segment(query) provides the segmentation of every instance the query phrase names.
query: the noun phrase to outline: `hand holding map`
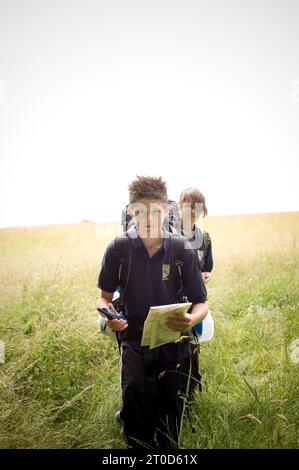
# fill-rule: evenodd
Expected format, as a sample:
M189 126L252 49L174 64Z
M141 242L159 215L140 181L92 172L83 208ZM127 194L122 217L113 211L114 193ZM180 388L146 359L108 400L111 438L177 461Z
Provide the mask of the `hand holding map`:
M170 317L179 316L186 313L192 304L190 303L181 303L177 304L174 304L158 306L154 306L150 308L149 312L144 324L143 334L141 344L141 346L147 346L151 349L168 343L177 341L180 337L181 333L168 328L165 324L165 320Z

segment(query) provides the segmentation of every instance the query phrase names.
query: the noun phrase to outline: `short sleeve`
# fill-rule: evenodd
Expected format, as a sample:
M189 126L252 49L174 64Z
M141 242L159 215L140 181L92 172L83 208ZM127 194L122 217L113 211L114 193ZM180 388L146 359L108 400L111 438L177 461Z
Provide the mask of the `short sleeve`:
M182 272L182 278L183 286L185 290L188 300L193 303L204 303L207 299L207 291L204 283L199 265L197 261L195 252L191 249L185 249L185 261Z
M118 286L117 269L117 265L116 260L114 254L114 240L107 247L103 257L100 271L98 279L97 287L102 290L109 292L114 292Z

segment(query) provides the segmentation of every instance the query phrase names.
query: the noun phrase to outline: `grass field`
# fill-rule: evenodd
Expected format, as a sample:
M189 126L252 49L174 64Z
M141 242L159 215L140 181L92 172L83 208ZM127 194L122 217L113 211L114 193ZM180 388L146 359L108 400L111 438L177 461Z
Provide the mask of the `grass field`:
M97 331L95 307L98 290L96 286L101 259L105 247L118 230L117 226L101 226L87 222L81 224L10 229L0 229L1 282L0 337L5 346L5 362L0 365L0 448L123 448L124 444L113 416L120 403L120 396L117 346ZM208 286L209 304L215 320L215 335L212 342L202 344L201 371L203 378L203 391L193 406L193 421L197 431L193 434L186 419L182 443L184 448L298 448L299 374L299 213L272 214L207 218L205 226L212 238L215 265L213 278Z

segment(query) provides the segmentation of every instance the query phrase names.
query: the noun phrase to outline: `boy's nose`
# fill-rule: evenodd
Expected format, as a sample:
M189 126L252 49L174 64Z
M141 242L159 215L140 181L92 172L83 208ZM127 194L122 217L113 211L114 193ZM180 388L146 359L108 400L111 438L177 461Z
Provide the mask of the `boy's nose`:
M152 222L154 219L153 214L149 211L148 210L147 216L147 220L148 224L152 223Z

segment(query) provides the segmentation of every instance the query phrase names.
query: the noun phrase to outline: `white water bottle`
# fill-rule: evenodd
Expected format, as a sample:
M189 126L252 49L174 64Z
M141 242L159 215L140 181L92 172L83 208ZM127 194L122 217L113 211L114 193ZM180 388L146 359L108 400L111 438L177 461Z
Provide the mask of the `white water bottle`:
M198 337L198 342L200 343L211 340L214 334L214 320L209 310L208 313L202 322L202 331L201 335L197 335Z

